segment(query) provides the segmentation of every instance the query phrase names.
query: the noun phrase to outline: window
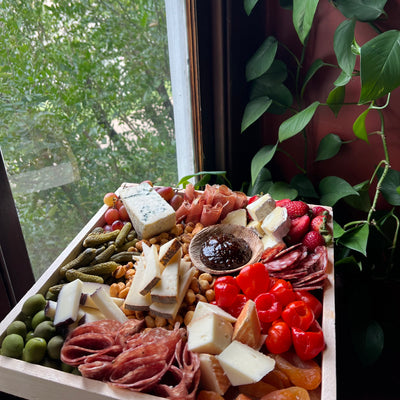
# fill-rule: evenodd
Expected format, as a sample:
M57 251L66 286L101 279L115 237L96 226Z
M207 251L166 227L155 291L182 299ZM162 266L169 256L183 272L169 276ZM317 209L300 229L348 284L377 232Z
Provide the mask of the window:
M186 13L185 0L166 0L165 4L157 0L123 1L104 0L96 3L86 0L74 2L44 0L35 2L14 2L9 0L0 3L0 24L3 33L0 40L0 143L24 236L35 277L39 277L101 205L103 194L114 190L124 181L134 182L149 179L156 183L171 184L177 183L180 176L194 172L194 163L187 49L185 23ZM169 52L171 56L171 79L170 74Z

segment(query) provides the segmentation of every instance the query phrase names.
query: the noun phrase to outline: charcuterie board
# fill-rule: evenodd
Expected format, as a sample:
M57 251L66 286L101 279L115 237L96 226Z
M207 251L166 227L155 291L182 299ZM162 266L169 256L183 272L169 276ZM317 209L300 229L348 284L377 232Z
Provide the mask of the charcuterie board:
M135 392L124 389L120 389L106 383L76 375L40 365L30 363L17 359L0 356L0 390L25 399L70 399L74 396L90 399L152 399L163 398L148 394ZM322 382L320 387L321 391L320 400L336 400L336 360L335 337L335 289L333 264L334 260L333 246L327 246L327 259L326 278L322 298L323 308L321 320L326 346L321 357ZM27 293L15 307L0 324L0 339L4 338L7 328L20 314L24 303L28 298L37 293L45 295L49 288L58 283L60 268L78 256L84 240L94 228L105 225L104 216L108 208L105 204L100 209ZM127 185L123 184L119 190Z

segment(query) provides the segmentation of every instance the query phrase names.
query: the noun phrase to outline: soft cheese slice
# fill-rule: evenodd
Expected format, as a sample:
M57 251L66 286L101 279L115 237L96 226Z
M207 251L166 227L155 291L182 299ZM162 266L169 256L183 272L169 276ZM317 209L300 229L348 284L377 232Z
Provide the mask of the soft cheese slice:
M231 342L232 338L233 328L232 324L222 317L214 313L209 313L200 318L193 321L187 326L188 336L188 350L200 353L217 354L221 353Z
M274 369L275 365L274 359L238 341L233 341L216 357L224 370L230 381L233 386L243 385L258 382L268 373Z
M61 290L58 297L57 304L54 317L54 326L67 325L73 323L77 321L79 310L80 301L82 290L83 284L81 280L77 279L64 285Z
M272 233L267 232L261 239L262 241L264 250L266 250L274 247L279 245L280 247L281 245L282 249L286 247L286 245L282 239L283 238L278 238L271 234Z
M161 279L156 286L151 289L151 296L152 302L170 303L174 303L177 301L179 281L179 273L182 250L180 248L173 258L165 267L161 275Z
M255 201L250 204L248 204L246 208L253 220L261 221L275 208L276 204L273 198L269 194L265 194Z
M215 356L210 354L201 353L199 355L201 376L200 379L200 386L203 390L207 390L212 391L217 393L221 396L223 396L230 386L230 382L224 371Z
M227 320L227 321L231 323L235 323L237 319L216 305L204 302L198 302L194 311L191 321L192 322L203 317L208 314L213 313Z
M258 235L263 236L265 233L261 227L261 221L252 220L247 224L247 228L251 229L257 233Z
M266 216L262 223L261 227L264 232L271 234L278 239L282 239L289 232L291 225L291 221L287 213L287 209L284 207L276 207L271 213Z
M154 244L150 248L143 242L144 264L145 266L143 276L140 284L139 291L143 296L150 292L151 289L160 281L161 277L161 265L159 261L157 248Z
M175 226L175 212L171 205L156 192L153 187L146 183L143 183L139 185L123 188L120 192L121 199L125 207L132 222L132 225L140 238L146 239L157 235L163 232L168 231Z
M249 346L255 349L259 348L261 337L261 327L256 308L254 300L248 300L239 315L235 324L233 333L232 340L236 340Z
M98 288L94 293L90 295L93 301L97 306L100 311L105 317L104 318L118 321L122 323L126 322L128 318L121 309L121 308L116 305L108 293L102 288Z
M246 226L247 222L247 213L246 209L238 209L228 213L225 218L220 222L223 224L233 224L242 226Z
M143 296L139 291L144 272L144 257L142 257L136 262L135 266L136 272L133 278L132 283L124 303L124 307L129 310L142 311L148 311L151 303L151 297L150 292Z
M164 266L166 266L179 251L180 249L181 251L182 246L178 239L177 238L173 238L173 239L162 245L161 246L159 250L159 257L160 263Z
M177 300L175 303L168 304L159 302L155 302L150 305L150 311L157 315L167 319L171 319L174 320L177 314L194 275L195 275L196 268L192 267L184 273L180 279Z

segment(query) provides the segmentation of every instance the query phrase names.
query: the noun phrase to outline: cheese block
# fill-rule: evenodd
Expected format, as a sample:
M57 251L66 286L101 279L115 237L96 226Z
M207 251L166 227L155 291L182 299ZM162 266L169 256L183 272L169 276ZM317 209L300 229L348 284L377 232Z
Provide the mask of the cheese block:
M236 318L219 307L217 305L204 302L198 302L195 308L191 321L192 322L203 317L208 314L212 313L216 314L225 319L229 322L231 323L235 323L236 322Z
M54 326L68 325L77 321L82 290L83 284L81 280L77 279L64 285L61 290L59 294L53 322Z
M240 313L234 326L232 340L236 340L249 346L255 349L259 348L261 337L261 327L256 308L254 300L248 300Z
M255 201L250 204L248 204L246 208L249 214L253 220L257 221L261 221L274 209L276 205L275 201L269 194L265 194Z
M201 353L199 355L201 376L200 374L200 388L204 390L209 390L217 393L221 396L223 396L230 386L230 382L228 378L225 374L223 370L215 356L210 354Z
M274 369L275 365L274 359L238 341L232 341L220 354L216 356L220 364L233 386L243 385L258 382L267 374Z
M171 261L166 265L161 275L160 281L151 290L151 298L152 302L170 303L174 303L177 301L179 281L179 273L182 251L180 247L179 250L175 255Z
M286 246L286 245L282 239L283 238L278 238L271 234L272 233L267 232L261 239L261 242L262 240L264 250L266 250L274 247L278 245L282 245L284 249Z
M129 310L142 311L148 311L151 303L151 296L149 292L145 295L140 294L139 289L141 286L141 281L143 277L144 271L144 257L142 257L136 262L135 266L136 272L133 278L132 283L124 303L124 307Z
M161 265L159 261L157 246L153 245L150 247L143 243L144 265L144 272L140 284L139 289L139 293L143 295L143 296L150 292L151 289L160 281L161 277Z
M223 224L233 224L242 226L246 226L247 222L247 213L246 209L238 209L228 213L225 218L220 222Z
M276 207L271 213L266 216L262 223L261 227L264 232L272 234L275 238L280 239L287 235L290 229L291 225L291 221L288 215L286 207Z
M200 318L193 321L187 326L188 336L188 350L199 353L218 354L222 352L231 342L232 338L233 328L232 324L218 314L213 313L209 313Z
M178 252L181 248L182 246L178 239L177 238L173 238L173 239L164 244L160 246L159 253L159 257L160 263L164 266L166 266Z
M116 320L122 323L126 322L128 318L121 309L121 308L116 305L108 293L102 288L98 288L94 293L90 295L93 301L97 306L100 312L104 315L106 319Z
M135 230L139 238L147 239L163 232L168 231L174 227L176 222L175 216L175 212L171 205L165 200L147 183L143 183L136 186L131 186L124 188L120 191L120 197L125 207Z
M261 227L261 225L262 221L251 220L247 225L246 224L247 228L251 229L256 232L259 236L263 236L265 233Z

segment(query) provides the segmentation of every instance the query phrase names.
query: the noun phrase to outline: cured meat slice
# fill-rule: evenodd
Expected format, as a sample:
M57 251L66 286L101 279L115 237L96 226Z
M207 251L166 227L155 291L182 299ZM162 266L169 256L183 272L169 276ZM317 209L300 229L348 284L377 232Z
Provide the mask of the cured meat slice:
M199 222L205 202L203 198L197 197L191 204L191 206L188 214L187 214L185 222L188 223L193 223L195 224Z
M195 189L193 184L189 183L188 183L185 188L184 195L184 200L188 201L190 204L195 199L196 195Z
M220 218L222 210L223 207L221 203L217 203L214 205L204 204L201 215L200 219L200 223L204 226L209 226L217 223Z
M175 214L177 223L184 221L187 216L189 213L191 208L191 204L189 201L185 200L184 200L180 207L176 210Z
M264 264L269 271L280 271L290 267L291 266L301 257L302 253L301 249L297 249L283 255L279 257L276 257L270 261Z

